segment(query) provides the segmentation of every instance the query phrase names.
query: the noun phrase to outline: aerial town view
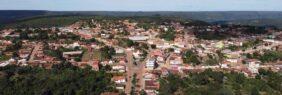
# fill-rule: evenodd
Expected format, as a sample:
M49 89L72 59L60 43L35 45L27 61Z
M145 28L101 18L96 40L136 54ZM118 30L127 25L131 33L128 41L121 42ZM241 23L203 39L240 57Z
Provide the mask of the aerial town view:
M201 3L214 1L212 0L201 0L192 2L202 8L196 8L186 9L192 4L181 4L184 3L191 3L192 1L174 0L162 0L169 6L164 8L160 5L154 5L158 2L143 0L126 0L122 2L118 2L114 0L97 1L97 7L92 7L87 4L93 1L87 0L83 3L78 3L78 0L67 1L65 0L57 1L58 5L50 1L37 0L28 0L24 2L20 0L11 0L9 1L0 1L0 95L282 95L282 8L279 4L280 0L259 1L261 0L240 0L236 1L230 0L219 0L210 5L203 4ZM225 7L212 8L216 5L234 5L230 3L235 3L234 7L223 10ZM72 6L57 6L64 2L69 2L66 4L77 4L82 7ZM100 6L109 4L114 7L106 8ZM133 2L142 4L133 4L137 8L129 8ZM16 3L20 6L11 6L7 3ZM188 7L182 7L180 6L187 5ZM92 11L92 8L99 10ZM256 3L251 7L251 3ZM49 9L48 5L53 7ZM31 5L37 4L42 6ZM178 4L181 8L179 11Z

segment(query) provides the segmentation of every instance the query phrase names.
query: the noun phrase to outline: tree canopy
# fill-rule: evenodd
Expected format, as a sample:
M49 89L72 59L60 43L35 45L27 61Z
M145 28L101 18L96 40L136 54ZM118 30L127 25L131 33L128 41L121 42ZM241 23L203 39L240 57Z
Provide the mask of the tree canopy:
M61 64L55 65L50 69L46 69L38 67L20 67L12 65L0 68L0 94L3 95L99 95L103 92L108 91L114 91L113 86L111 80L111 75L106 73L102 71L93 71L89 68L81 69L77 67L73 66L69 63L63 63Z
M260 74L255 78L249 78L245 77L243 73L232 72L230 73L226 73L218 71L213 71L209 69L205 71L200 73L191 73L186 77L181 78L180 76L176 75L170 75L166 77L160 79L160 95L172 95L176 94L183 95L187 94L192 95L259 95L263 93L265 94L263 95L281 95L282 93L282 76L281 74L266 70L261 69L259 70Z

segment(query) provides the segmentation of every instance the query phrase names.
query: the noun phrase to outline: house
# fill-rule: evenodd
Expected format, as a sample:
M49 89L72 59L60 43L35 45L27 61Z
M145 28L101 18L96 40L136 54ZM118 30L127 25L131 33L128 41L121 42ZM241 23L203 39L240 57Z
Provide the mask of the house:
M78 65L79 67L83 67L87 66L87 65L92 67L92 70L98 71L99 69L99 61L97 60L93 60L95 61L83 62L79 62Z
M174 53L179 54L181 53L181 49L179 48L174 48Z
M92 63L91 61L87 63L91 65L89 66L91 66L93 70L98 71L99 69L99 61L98 60L94 60Z
M147 36L133 36L129 37L130 40L135 41L145 41L149 39L149 37Z
M227 59L225 60L231 63L237 63L239 61L236 59Z
M126 72L126 67L123 65L116 65L112 66L112 71L115 72L122 73Z
M69 45L68 44L67 48L73 48L80 47L80 44L77 42L74 43Z
M123 90L125 90L125 85L123 84L117 84L115 85L117 90L125 91Z
M115 92L103 92L105 93L101 93L101 95L121 95L119 93Z
M219 48L220 49L224 47L224 43L221 41L220 41L216 43L214 47Z
M223 53L225 57L233 59L239 58L240 56L241 55L237 52L232 52L231 50L227 49L224 50L220 53Z
M165 42L161 44L156 44L156 47L159 49L166 49L171 47L169 43Z
M156 59L157 63L160 64L164 64L165 62L165 61L164 57L160 56L159 55Z
M150 69L154 69L156 65L156 60L153 58L149 59L148 59L146 63L146 68Z
M276 50L278 51L282 51L282 45L278 45L280 46L277 46Z
M19 57L22 58L26 58L27 59L31 53L32 52L32 48L28 48L24 49L20 49L19 52Z
M164 77L169 75L169 72L167 68L161 68L161 76Z
M172 56L169 60L169 64L172 65L181 65L183 62L181 57L179 56Z
M150 73L145 73L144 76L144 80L156 80L157 78L158 77L154 74Z
M78 32L76 32L76 34L81 36L82 38L89 39L93 38L93 32L92 32L89 30L84 29L82 30L78 30Z
M102 36L100 37L106 39L110 38L110 36L112 35L103 33L99 36Z
M125 84L126 82L126 78L123 76L115 76L112 78L112 82L113 81L117 84Z
M113 65L115 63L111 60L105 60L107 61L102 61L100 64L103 66L109 65Z
M157 90L159 89L160 85L158 81L154 80L145 80L145 92L148 93L152 93L149 95L157 95L158 94Z
M121 48L115 48L116 55L117 54L124 54L125 52L125 50Z
M257 74L258 72L258 68L259 70L260 64L261 62L259 60L253 59L247 59L249 60L245 60L245 61L247 65L248 70L253 74Z
M62 27L58 29L61 31L64 32L73 32L73 29L66 27Z
M69 52L63 52L63 57L67 59L68 60L72 60L76 57L81 55L83 52L84 51L73 51Z
M133 56L138 59L142 57L141 54L142 56L142 52L139 50L137 50L133 52Z

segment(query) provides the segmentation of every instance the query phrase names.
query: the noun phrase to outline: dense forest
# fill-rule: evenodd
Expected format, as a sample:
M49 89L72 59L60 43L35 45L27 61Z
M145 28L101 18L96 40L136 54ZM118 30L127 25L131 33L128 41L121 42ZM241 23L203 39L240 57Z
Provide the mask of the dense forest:
M40 67L20 67L13 65L0 68L0 95L99 95L106 91L113 91L114 89L111 80L111 75L106 73L103 71L93 71L89 66L83 69L73 66L68 63L64 63L55 65L50 69L44 69Z
M209 69L205 71L200 73L191 73L187 76L186 77L182 77L175 75L170 75L167 77L160 79L160 95L215 95L281 95L282 93L282 77L281 73L276 73L271 71L260 69L258 74L255 78L251 78L245 77L243 73L232 72L228 73L217 71L213 71Z

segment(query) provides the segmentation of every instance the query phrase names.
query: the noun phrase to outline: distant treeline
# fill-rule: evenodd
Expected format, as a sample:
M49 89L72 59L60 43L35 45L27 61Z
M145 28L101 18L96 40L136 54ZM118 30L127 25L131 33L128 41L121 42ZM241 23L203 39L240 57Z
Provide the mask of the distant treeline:
M0 25L18 21L23 19L30 20L29 18L33 19L35 16L35 18L39 18L49 16L53 17L56 16L101 16L116 17L120 18L121 17L157 17L155 16L162 17L172 17L184 19L189 19L205 21L205 22L231 24L229 23L246 25L265 26L275 26L281 28L282 28L282 12L276 11L234 11L216 12L218 11L210 12L178 12L166 11L158 12L160 11L150 12L134 12L112 11L44 11L38 10L36 11L32 10L26 11L28 10L3 10L1 11L0 12Z
M28 18L16 21L8 24L2 25L2 28L17 28L36 27L34 28L43 27L59 27L69 25L81 20L88 20L95 19L96 21L100 21L105 20L109 21L126 20L126 19L132 22L147 23L164 24L164 22L168 22L175 21L179 22L183 24L187 21L191 22L189 24L189 25L191 24L200 25L198 24L203 24L207 25L207 23L202 21L196 21L188 19L184 19L175 17L170 17L152 16L148 17L144 16L131 16L125 17L107 16L100 16L82 15L54 15L50 16L46 15L44 16L38 16L30 18ZM1 29L1 25L0 27Z

